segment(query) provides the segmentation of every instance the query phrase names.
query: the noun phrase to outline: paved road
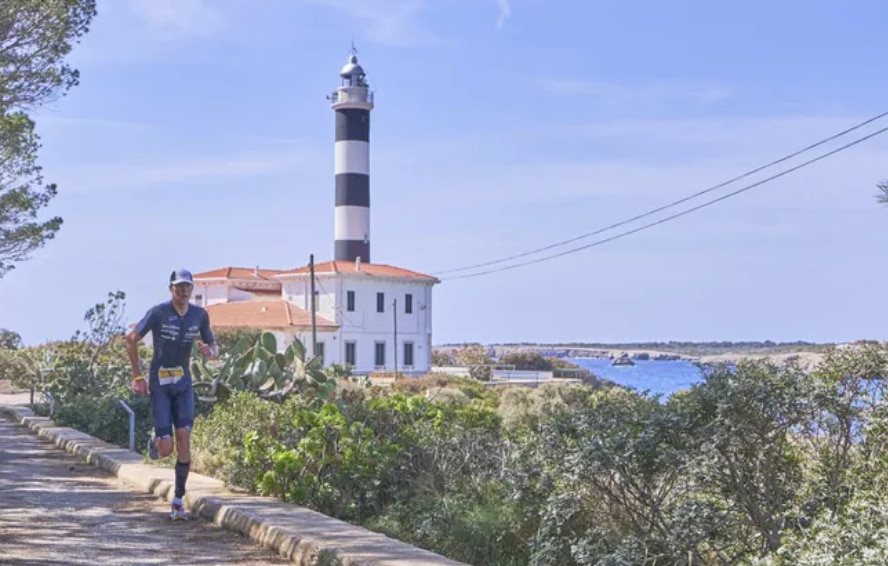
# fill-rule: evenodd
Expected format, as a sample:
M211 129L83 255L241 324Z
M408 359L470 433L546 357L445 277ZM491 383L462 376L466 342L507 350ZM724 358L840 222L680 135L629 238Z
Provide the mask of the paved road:
M260 548L247 538L200 519L171 523L168 518L169 504L152 496L128 490L108 473L88 464L35 436L22 427L0 417L0 564L17 565L81 564L160 565L254 564L258 565L289 564L286 560Z

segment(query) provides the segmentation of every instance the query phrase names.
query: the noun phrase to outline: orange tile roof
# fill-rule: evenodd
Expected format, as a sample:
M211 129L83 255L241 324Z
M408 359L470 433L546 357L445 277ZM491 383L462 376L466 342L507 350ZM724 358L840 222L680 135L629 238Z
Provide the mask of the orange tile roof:
M315 274L355 274L371 276L410 278L438 282L440 281L432 276L405 269L384 264L377 264L361 263L360 272L356 268L356 263L349 261L329 261L315 265ZM307 275L310 271L308 265L295 269L282 271L276 274L280 276L295 275Z
M282 329L304 327L311 328L311 316L309 312L283 300L264 300L260 301L242 301L214 304L206 307L212 327L231 327L273 329ZM316 316L317 329L329 329L339 328L336 324L320 316Z
M255 280L260 279L275 282L274 276L281 272L281 270L271 269L259 269L257 277L255 268L231 267L225 267L214 270L195 274L193 276L194 280L203 279L213 279L217 278L230 279L244 279Z

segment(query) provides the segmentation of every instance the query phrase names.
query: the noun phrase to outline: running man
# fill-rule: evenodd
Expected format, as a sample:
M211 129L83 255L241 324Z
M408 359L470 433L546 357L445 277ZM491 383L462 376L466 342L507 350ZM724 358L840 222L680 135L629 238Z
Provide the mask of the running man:
M193 342L200 336L199 349L208 358L218 358L218 350L206 310L189 302L193 288L193 280L190 272L184 269L171 272L169 286L172 298L149 309L143 318L126 337L126 346L133 373L132 389L140 396L150 391L154 424L154 437L148 440L148 454L153 459L170 456L173 449L172 433L175 426L177 461L175 467L175 490L171 508L171 520L185 520L189 518L182 501L191 461L190 446L190 434L194 419L194 396L189 365ZM152 331L153 351L148 380L142 377L137 343Z

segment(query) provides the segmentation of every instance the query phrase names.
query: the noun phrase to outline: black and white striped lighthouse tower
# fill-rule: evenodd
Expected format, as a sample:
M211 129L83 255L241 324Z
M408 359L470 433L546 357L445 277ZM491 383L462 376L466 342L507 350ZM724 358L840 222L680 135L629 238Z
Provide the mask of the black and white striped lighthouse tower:
M365 72L358 63L354 46L353 46L347 63L340 72L341 84L328 98L335 113L335 261L355 261L358 257L362 262L370 263L369 124L370 112L373 108L373 94L365 79Z

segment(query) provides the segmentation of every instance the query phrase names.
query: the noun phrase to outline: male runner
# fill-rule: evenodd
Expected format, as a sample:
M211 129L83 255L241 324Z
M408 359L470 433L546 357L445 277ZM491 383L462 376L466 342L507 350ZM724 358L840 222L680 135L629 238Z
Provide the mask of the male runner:
M148 443L148 454L153 459L169 456L173 451L172 432L175 426L176 445L178 458L175 467L175 492L170 515L173 520L185 520L189 518L182 501L191 460L189 440L194 418L194 401L191 372L189 368L190 356L194 340L200 335L199 349L208 358L218 357L218 348L211 330L207 310L189 302L193 288L193 280L190 272L184 269L171 272L169 286L173 298L149 309L143 318L126 337L126 346L133 373L133 390L141 396L150 390L155 433ZM150 331L152 332L153 354L147 383L141 373L137 344Z

